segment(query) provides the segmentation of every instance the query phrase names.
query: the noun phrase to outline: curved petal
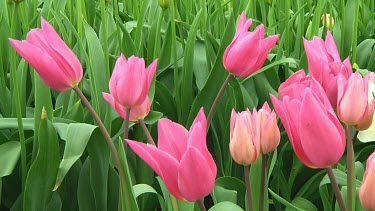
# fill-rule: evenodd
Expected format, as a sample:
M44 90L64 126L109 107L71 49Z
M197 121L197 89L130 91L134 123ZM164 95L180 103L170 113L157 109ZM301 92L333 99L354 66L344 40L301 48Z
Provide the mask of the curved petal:
M164 118L163 118L159 120L158 125L158 145L159 149L169 154L175 158L176 160L180 161L187 148L187 144L188 132L184 127L177 123L175 123L168 119Z
M177 160L167 153L163 151L156 148L155 146L139 142L126 139L126 141L136 154L144 160L163 180L167 188L172 195L179 199L184 199L183 195L180 192L178 186L178 174L179 164Z
M123 107L123 106L116 102L112 95L108 93L104 93L103 91L102 95L105 100L109 103L111 104L111 105L122 118L126 119L126 108ZM130 121L132 121L131 119Z
M178 183L179 189L184 198L189 201L193 202L209 194L213 190L215 183L216 173L207 168L211 162L205 159L205 157L201 154L199 150L190 146L182 158L178 170Z
M326 37L325 42L326 49L329 55L332 57L333 61L341 61L336 45L336 44L330 31L328 30L327 29L327 33Z

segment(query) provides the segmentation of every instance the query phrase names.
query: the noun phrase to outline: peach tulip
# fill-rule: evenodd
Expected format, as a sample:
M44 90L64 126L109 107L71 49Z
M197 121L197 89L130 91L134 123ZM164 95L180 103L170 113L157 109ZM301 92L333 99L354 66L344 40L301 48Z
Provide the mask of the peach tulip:
M369 157L366 164L366 168L363 179L362 184L359 190L359 198L364 209L366 209L369 211L375 211L375 202L374 198L375 194L375 152L373 152Z
M260 132L260 149L263 154L265 154L274 150L279 145L280 139L280 131L277 124L275 111L271 110L267 102L265 102L263 106L257 113L257 122Z

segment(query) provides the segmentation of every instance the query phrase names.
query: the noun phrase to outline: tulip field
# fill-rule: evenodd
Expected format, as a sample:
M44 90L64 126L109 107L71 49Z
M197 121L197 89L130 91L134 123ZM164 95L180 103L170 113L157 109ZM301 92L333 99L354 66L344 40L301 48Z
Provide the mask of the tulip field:
M0 210L24 211L111 211L115 210L128 211L267 211L280 210L329 211L375 211L375 52L375 1L371 0L173 0L2 0L0 7Z

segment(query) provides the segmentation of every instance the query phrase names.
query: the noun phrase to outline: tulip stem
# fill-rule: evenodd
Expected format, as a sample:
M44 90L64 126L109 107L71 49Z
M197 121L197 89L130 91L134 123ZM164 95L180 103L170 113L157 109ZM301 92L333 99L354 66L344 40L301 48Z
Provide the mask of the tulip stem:
M226 88L229 83L229 82L233 76L232 74L229 74L224 82L215 99L208 114L207 119L207 128L208 130L211 121L215 112L217 105L222 96L223 95Z
M103 123L96 112L82 92L76 85L73 89L75 91L89 111L92 116L98 125L106 141L114 159L117 168L120 176L121 186L123 194L124 193L132 187L128 187L128 183L126 182L126 178L124 169L122 165L116 148L108 132ZM128 194L126 194L125 197L125 203L127 204L131 204L131 199L130 199Z
M355 210L355 203L354 199L356 190L355 185L355 174L354 176L355 168L354 151L352 137L352 131L353 127L349 125L346 125L347 143L347 185L348 189L347 196L347 206L349 211Z
M333 189L336 197L336 199L339 205L341 211L346 211L345 203L344 202L339 188L338 184L334 175L331 167L327 167L326 170L328 174Z
M250 177L250 165L246 165L245 167L244 165L244 172L245 182L246 186L247 194L248 205L249 211L253 211L252 195L251 192L250 180L249 175Z
M145 125L144 119L139 119L139 122L146 136L149 143L155 146L156 146L156 145L148 129L147 128L146 123Z
M267 175L266 168L267 170L267 161L266 163L267 156L264 154L262 154L262 163L261 176L260 193L259 206L259 210L262 211L264 210L264 203L265 187L265 183Z
M199 206L201 211L206 211L206 208L203 202L203 199L198 199L197 202Z

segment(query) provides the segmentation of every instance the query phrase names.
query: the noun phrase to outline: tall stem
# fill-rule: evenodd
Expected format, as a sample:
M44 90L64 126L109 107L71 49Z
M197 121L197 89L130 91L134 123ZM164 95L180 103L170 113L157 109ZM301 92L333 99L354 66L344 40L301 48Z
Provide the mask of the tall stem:
M206 208L203 202L203 199L198 199L197 202L199 206L201 211L206 211Z
M267 156L264 154L262 154L262 161L261 178L260 193L259 206L259 210L262 211L264 210L264 203L265 187L265 183L267 175L266 174L267 164L266 160Z
M229 74L224 82L215 99L212 105L208 115L207 118L207 126L209 126L215 112L217 105L223 94L226 88L229 83L229 82L233 76L232 74Z
M347 147L347 185L348 189L347 196L347 206L349 211L351 211L355 210L355 190L356 192L355 185L355 175L354 177L355 169L354 150L352 138L352 131L353 127L349 125L346 125Z
M113 157L120 176L121 185L122 191L123 193L128 192L126 191L132 187L128 187L128 185L126 181L125 172L120 160L117 150L110 136L103 123L96 112L82 92L76 85L73 89L75 91L89 111L92 116L98 125L107 143ZM131 200L129 196L130 195L125 195L126 204L131 204Z
M249 172L250 165L246 165L245 167L244 165L244 173L246 188L247 192L247 196L249 211L253 211L252 195L251 192L250 180L249 176L250 174L250 170Z
M332 187L334 191L336 198L337 201L340 207L340 210L342 211L346 211L346 208L341 194L340 191L338 184L334 175L331 167L327 167L326 170L330 179Z
M156 145L148 129L147 128L146 123L145 125L144 119L139 119L139 122L146 136L149 143L155 146L156 146Z

